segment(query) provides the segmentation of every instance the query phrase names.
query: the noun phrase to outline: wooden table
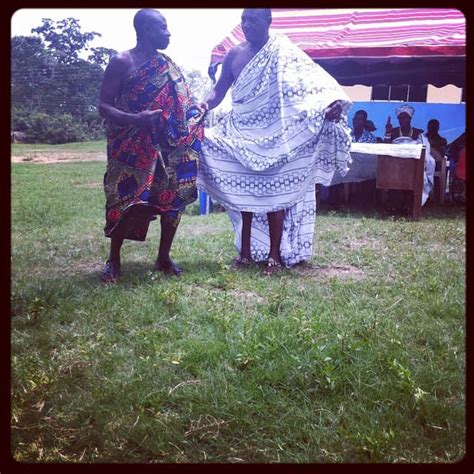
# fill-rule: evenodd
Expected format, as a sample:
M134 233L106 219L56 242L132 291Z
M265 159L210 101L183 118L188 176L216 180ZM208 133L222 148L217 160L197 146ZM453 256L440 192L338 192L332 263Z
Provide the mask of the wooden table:
M376 188L384 190L408 190L413 191L413 219L419 220L421 213L421 207L425 154L425 147L420 144L393 144L379 143L375 144L369 143L352 143L351 148L351 152L357 152L377 155Z

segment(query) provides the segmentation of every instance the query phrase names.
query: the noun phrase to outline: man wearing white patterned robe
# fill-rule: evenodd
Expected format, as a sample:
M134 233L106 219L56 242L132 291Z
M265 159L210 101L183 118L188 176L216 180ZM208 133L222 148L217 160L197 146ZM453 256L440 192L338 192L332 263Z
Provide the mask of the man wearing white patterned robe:
M224 59L220 78L203 105L209 109L216 108L232 85L232 110L218 126L207 130L202 146L198 185L228 210L236 235L235 243L240 254L235 263L239 268L247 266L253 261L265 261L265 274L311 259L316 208L314 183L329 184L336 169L343 175L347 170L351 139L347 121L347 112L351 103L336 81L285 36L269 34L271 9L244 9L242 16L242 29L247 41L231 49Z

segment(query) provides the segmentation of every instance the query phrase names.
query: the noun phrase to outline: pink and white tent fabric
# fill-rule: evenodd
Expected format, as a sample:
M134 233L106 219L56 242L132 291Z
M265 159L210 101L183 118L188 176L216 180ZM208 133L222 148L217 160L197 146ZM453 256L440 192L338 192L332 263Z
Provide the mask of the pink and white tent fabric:
M343 85L362 84L371 85L387 83L387 74L391 84L407 83L409 77L411 83L442 85L449 84L464 86L465 79L466 19L460 10L447 8L331 9L284 9L274 8L272 12L273 20L270 30L285 34L311 57L338 79ZM213 67L220 63L229 49L246 39L239 24L212 50L211 63Z

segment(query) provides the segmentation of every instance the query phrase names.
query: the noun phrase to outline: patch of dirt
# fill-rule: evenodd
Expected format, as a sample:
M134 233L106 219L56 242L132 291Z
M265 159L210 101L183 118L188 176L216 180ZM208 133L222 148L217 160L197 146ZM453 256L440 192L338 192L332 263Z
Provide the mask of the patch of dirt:
M103 260L98 262L96 261L92 262L89 262L77 263L76 262L73 268L77 273L88 273L101 272L103 268L104 264Z
M294 272L298 274L315 278L320 278L318 277L327 278L350 279L358 279L358 280L366 278L365 272L364 272L356 267L349 265L333 265L329 266L312 264L306 264L299 266L294 269Z
M106 161L106 152L56 152L52 153L32 152L17 156L16 155L11 157L13 163L48 163L46 164L55 163L73 162L96 161Z
M69 262L69 264L65 266L57 265L55 273L60 274L73 274L85 276L90 275L95 273L99 274L102 270L105 262L93 262L89 263L85 262Z
M81 262L65 262L53 261L46 271L44 266L33 267L29 267L27 271L28 276L31 280L45 278L54 278L61 275L75 275L83 278L92 276L93 278L97 273L97 281L99 282L98 276L99 276L103 268L105 260L101 262L100 261L87 263L87 262L79 263ZM26 271L17 271L15 274L17 278L25 275Z
M197 436L200 440L206 437L207 438L219 438L220 427L228 422L221 420L216 419L214 416L205 414L207 415L201 416L196 420L192 420L188 430L185 433L185 437L192 436Z
M103 186L103 184L99 182L91 182L93 183L77 184L75 186L80 188L95 189L102 188Z
M262 297L255 293L246 291L234 290L227 292L235 298L243 299L247 301L251 301L257 303L265 303L266 299Z
M357 250L361 248L368 248L376 250L381 249L383 246L382 242L378 240L374 239L354 239L356 240L352 240L346 244L348 248Z

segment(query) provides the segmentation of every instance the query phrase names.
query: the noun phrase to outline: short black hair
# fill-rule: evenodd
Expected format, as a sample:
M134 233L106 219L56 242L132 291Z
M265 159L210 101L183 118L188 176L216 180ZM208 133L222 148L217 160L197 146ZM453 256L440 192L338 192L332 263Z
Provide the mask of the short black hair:
M163 16L160 12L154 9L149 8L145 8L139 10L135 15L133 20L133 24L138 37L139 36L147 22L154 16L158 15Z
M436 119L433 119L429 120L428 124L433 123L439 126L440 124L438 120Z
M273 23L272 22L272 16L271 9L269 8L247 8L243 10L252 10L269 24Z
M368 116L368 115L366 111L361 109L357 111L356 111L354 115L354 116L358 114L364 115L366 121Z
M272 21L272 16L271 9L269 8L265 8L263 9L259 9L261 13L261 16L269 23L273 22Z

